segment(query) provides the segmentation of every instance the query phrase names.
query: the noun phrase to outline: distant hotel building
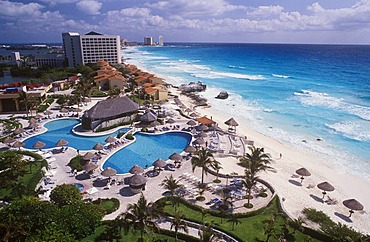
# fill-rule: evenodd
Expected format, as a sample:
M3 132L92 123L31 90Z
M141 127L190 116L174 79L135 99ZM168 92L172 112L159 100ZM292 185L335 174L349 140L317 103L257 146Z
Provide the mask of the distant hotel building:
M144 41L143 45L153 45L154 44L153 39L152 37L144 37Z
M96 63L100 60L104 60L112 64L121 64L121 54L120 37L112 35L104 35L94 32L87 33L86 35L80 35L77 33L67 32L69 33L62 33L63 43L63 48L65 53L65 57L68 61L68 66L73 67L79 65L79 64Z
M64 54L60 53L49 53L43 54L37 53L39 54L35 54L35 58L36 66L39 67L43 66L58 67L63 67L63 65L65 58Z
M159 36L158 44L159 46L163 46L164 44L164 40L162 35Z

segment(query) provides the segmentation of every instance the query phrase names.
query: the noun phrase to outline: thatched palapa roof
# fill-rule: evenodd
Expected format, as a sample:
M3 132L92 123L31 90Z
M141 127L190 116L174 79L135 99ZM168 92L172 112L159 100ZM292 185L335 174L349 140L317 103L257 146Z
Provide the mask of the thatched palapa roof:
M99 102L90 109L89 110L85 112L84 116L87 118L96 119L100 119L110 117L118 116L124 113L128 113L137 111L139 107L139 105L131 100L126 96L122 96L124 97L120 97L111 99L107 99Z

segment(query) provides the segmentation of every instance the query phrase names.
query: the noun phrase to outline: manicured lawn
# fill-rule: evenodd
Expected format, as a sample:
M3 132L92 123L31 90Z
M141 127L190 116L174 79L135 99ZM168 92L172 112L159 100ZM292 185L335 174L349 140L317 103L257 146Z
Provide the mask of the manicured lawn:
M112 199L99 199L94 201L93 203L96 204L100 205L106 212L106 214L109 214L115 211L119 208L120 203L118 199L114 198L110 198Z
M232 223L228 222L228 218L223 218L211 215L212 214L206 214L204 218L204 223L213 223L215 228L218 228L229 233L231 235L235 236L243 241L265 241L267 237L264 233L263 225L263 221L271 219L273 214L277 214L279 213L278 199L276 197L269 206L264 209L257 215L248 217L246 216L239 218L240 222L242 222L236 225L234 231L232 229ZM183 212L185 219L199 223L202 223L202 213L182 204L176 209ZM280 232L284 223L284 219L282 216L278 215L275 223L274 227L277 232ZM294 234L295 241L303 241L306 236L302 233L297 230ZM165 208L165 212L166 212L172 215L174 214L174 207L169 203ZM289 232L293 233L294 229L288 226ZM271 237L269 241L277 241L276 238ZM312 241L317 241L313 239Z
M149 241L147 242L156 241L161 241L159 240L171 242L175 241L175 238L170 236L165 235L161 234L154 233L150 234L145 234L144 237L144 241ZM82 240L82 242L103 241L109 241L107 240L103 240L98 237L104 232L105 226L101 226L96 229L96 230L94 234L89 236ZM112 240L112 241L116 242L120 241L135 242L140 238L140 233L138 230L136 233L130 232L126 235L125 235L122 230L121 236L122 234L122 239L120 240ZM183 240L179 239L178 241L182 242Z

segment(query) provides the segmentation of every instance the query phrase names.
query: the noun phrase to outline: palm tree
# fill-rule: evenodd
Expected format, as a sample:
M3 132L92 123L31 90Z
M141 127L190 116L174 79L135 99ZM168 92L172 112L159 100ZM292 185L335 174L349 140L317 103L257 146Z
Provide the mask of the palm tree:
M209 150L203 147L201 149L197 151L195 156L193 156L191 160L192 166L193 173L196 167L201 167L202 169L202 173L201 182L203 185L204 181L204 174L207 174L207 170L206 168L210 167L214 167L217 162L218 161L214 160L213 155Z
M265 242L268 242L271 236L275 235L276 231L275 227L276 219L276 214L273 214L271 218L266 220L262 221L263 225L264 234L267 236Z
M302 217L298 217L297 219L291 220L291 225L294 229L293 233L294 235L297 230L298 230L302 232L303 232L304 229L303 224L305 224L306 223Z
M186 233L188 233L188 229L187 224L182 218L183 218L183 213L182 215L181 211L177 211L179 212L175 212L175 217L170 220L171 224L170 230L174 229L175 231L175 240L178 241L178 232L179 230L183 230Z
M212 242L217 241L218 238L216 237L212 228L212 224L207 224L209 225L202 225L199 229L198 234L200 238L200 241L205 242Z
M250 170L246 169L245 172L245 180L242 181L244 186L246 187L247 193L247 205L248 209L250 207L250 203L252 188L256 185L258 177L257 176L253 176Z
M251 154L247 154L243 157L240 160L245 169L246 178L243 182L247 189L248 195L248 208L250 204L251 188L257 183L257 179L258 179L257 175L260 171L264 171L269 168L271 168L272 167L268 166L270 163L270 157L268 154L264 153L264 148L257 148L253 146L248 147L250 148Z
M176 190L182 186L179 182L179 181L173 178L172 174L168 177L166 176L164 180L163 180L161 184L171 195L171 196L175 196L176 194Z
M158 212L153 203L148 203L146 199L142 193L140 197L136 204L128 204L126 212L120 215L124 220L128 223L129 227L135 230L140 230L140 240L143 241L144 231L152 231L158 229L157 223L152 220L159 218Z
M230 214L230 219L229 217L228 222L231 222L232 224L232 231L234 231L235 227L235 225L241 224L243 222L234 214Z
M264 153L264 148L257 148L253 146L248 147L250 148L251 154L247 154L243 157L240 160L243 166L250 170L254 177L257 172L264 171L271 167L269 166L270 162L270 157L268 154Z
M28 117L29 107L30 101L29 97L25 91L21 91L19 94L19 97L18 98L20 102L24 104L26 113L27 118Z
M220 162L217 161L214 165L213 167L216 171L216 180L213 181L216 182L220 182L219 178L218 180L219 176L219 173L220 169L223 169Z

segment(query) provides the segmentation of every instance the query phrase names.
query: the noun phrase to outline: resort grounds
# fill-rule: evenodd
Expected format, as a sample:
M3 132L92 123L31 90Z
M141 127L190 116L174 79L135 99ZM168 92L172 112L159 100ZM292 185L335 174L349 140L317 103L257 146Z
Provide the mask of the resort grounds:
M348 225L365 234L370 231L370 218L367 211L370 206L370 198L366 191L370 184L366 181L344 171L331 167L329 162L320 159L307 152L295 149L255 131L245 123L239 123L235 134L226 132L229 127L223 123L231 117L224 116L222 112L211 107L196 107L192 99L182 94L175 88L170 88L171 93L178 96L185 107L191 109L200 117L206 116L217 122L219 131L207 131L207 144L212 143L212 137L217 137L219 145L224 138L222 152L214 154L216 160L220 162L222 168L219 173L225 175L219 178L221 182L213 185L216 176L209 173L205 176L204 184L213 184L203 195L206 199L200 202L195 199L199 194L196 185L201 177L201 169L197 167L193 173L190 159L182 158L181 167L172 171L164 170L160 172L158 176L148 178L145 188L142 193L149 201L154 202L163 196L165 190L160 184L167 177L171 175L186 187L184 198L202 207L212 209L212 205L208 202L215 198L221 199L216 186L232 188L233 175L244 175L244 169L239 164L239 157L248 151L247 145L241 141L236 152L232 152L233 138L248 140L253 140L255 147L263 147L271 156L272 168L258 176L272 186L273 191L263 184L258 183L257 189L266 189L268 198L257 197L258 191L253 192L254 197L251 201L254 206L251 210L242 205L246 204L245 193L241 188L240 199L236 196L234 206L234 213L242 213L264 207L270 202L273 192L277 194L284 210L291 218L296 219L303 216L301 211L305 208L314 208L325 212L333 221ZM82 172L75 174L67 164L79 153L73 148L69 148L61 153L43 152L53 169L49 170L48 174L52 176L53 181L49 188L62 184L72 184L79 183L84 186L84 199L95 200L99 198L117 198L120 202L120 208L103 219L109 220L113 219L126 210L126 205L138 202L140 194L134 194L127 185L116 185L108 186L103 182L97 182L96 178L101 177L102 165L109 156L125 146L120 146L98 161L99 168L95 169L93 177ZM181 115L177 110L181 109L184 114L186 109L178 106L172 98L161 107L168 113L172 113L175 123L162 125L172 129L172 125L178 125L180 130L190 127L186 124L190 119ZM350 198L354 198L362 203L365 207L364 211L356 212L348 219L348 210L341 202ZM323 200L321 190L317 188L317 184L326 180L335 187L334 191L328 192L328 196ZM312 173L301 182L295 171L303 166ZM82 107L83 111L89 109L102 98L94 98ZM122 181L133 174L115 175L116 181ZM51 118L61 114L57 111L53 111ZM42 126L34 135L45 131ZM28 126L27 120L23 120L23 126ZM153 167L148 167L144 173L153 169ZM43 186L45 181L41 180L39 186ZM90 195L88 191L96 187ZM169 157L157 157L165 160ZM162 126L156 128L161 131ZM115 130L108 130L107 134ZM227 174L231 178L224 178ZM188 155L184 152L183 157ZM189 174L194 175L193 179ZM172 163L169 159L167 162Z

